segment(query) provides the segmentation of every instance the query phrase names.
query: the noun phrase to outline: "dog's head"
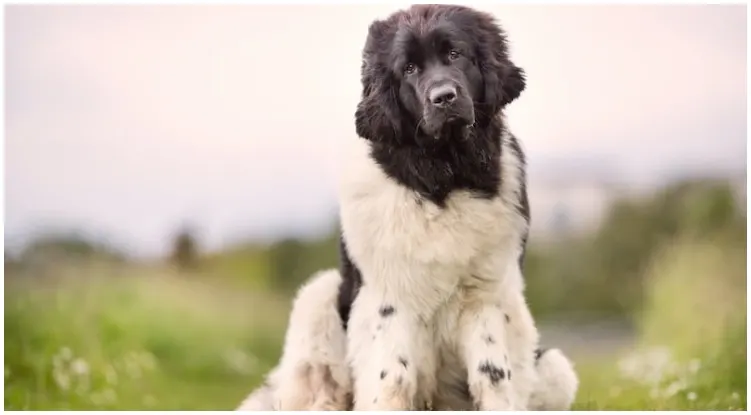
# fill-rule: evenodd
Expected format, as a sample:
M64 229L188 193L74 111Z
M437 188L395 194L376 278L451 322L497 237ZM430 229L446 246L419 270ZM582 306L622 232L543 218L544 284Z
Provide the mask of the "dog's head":
M512 63L508 56L505 34L490 15L463 6L433 5L418 5L371 24L363 53L362 74L363 95L356 112L356 129L359 136L378 142L402 142L409 141L426 142L445 140L465 135L471 126L486 126L504 107L519 96L525 87L524 71Z

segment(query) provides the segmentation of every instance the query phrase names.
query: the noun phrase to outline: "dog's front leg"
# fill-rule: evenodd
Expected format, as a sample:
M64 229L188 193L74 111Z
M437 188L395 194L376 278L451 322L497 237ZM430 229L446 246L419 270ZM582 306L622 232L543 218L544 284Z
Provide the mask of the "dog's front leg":
M430 398L435 389L435 352L432 340L432 333L423 315L408 301L404 301L399 297L383 293L366 284L361 290L355 303L351 317L349 335L350 353L355 387L354 410L418 410L430 405Z
M468 381L470 392L478 410L511 410L516 409L515 395L511 383L513 373L511 369L511 362L507 345L508 337L505 329L503 313L500 309L500 305L489 300L479 300L467 306L462 313L460 324L461 326L459 342L468 372Z

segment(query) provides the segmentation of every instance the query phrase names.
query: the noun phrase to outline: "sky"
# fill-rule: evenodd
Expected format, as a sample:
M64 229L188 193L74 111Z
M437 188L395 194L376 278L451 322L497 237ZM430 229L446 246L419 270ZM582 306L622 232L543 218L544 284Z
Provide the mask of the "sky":
M75 227L109 237L136 255L150 256L165 253L169 235L185 222L194 224L208 250L247 238L274 238L286 234L314 235L331 229L336 218L335 161L344 140L356 140L353 117L360 91L360 56L369 23L398 9L396 5L310 5L154 6L104 5L82 6L16 5L5 8L5 245L20 244L35 232L54 227ZM669 174L746 170L746 11L743 5L624 6L484 5L475 7L493 13L508 33L512 60L527 71L527 89L507 110L511 130L521 139L531 167L530 189L548 178L594 167L627 183L654 183Z

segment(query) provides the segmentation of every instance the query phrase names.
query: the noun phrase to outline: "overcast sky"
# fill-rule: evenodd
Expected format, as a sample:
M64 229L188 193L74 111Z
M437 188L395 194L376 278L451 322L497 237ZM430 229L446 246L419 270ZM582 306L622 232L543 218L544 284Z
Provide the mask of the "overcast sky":
M5 13L6 172L5 241L13 245L33 230L52 225L80 226L112 236L140 254L156 254L163 251L167 235L186 219L196 223L212 249L234 238L275 236L285 232L313 233L328 228L334 219L333 164L341 142L355 139L353 115L359 95L360 54L369 22L394 10L396 6L114 6L7 6ZM509 110L510 127L522 140L533 169L542 171L560 160L609 165L626 181L654 180L669 171L746 170L746 6L520 6L485 5L477 7L495 14L508 31L512 59L528 73L528 88Z

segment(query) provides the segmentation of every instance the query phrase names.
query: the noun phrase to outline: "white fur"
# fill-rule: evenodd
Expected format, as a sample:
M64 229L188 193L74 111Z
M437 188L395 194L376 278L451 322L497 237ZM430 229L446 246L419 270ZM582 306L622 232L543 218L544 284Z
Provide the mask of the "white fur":
M267 377L266 382L246 397L236 410L249 411L263 411L289 409L306 410L348 410L351 406L349 395L352 391L346 367L344 351L340 347L344 342L345 334L336 310L336 298L340 276L336 270L328 270L316 274L300 289L294 302L281 362ZM529 405L530 410L567 410L573 401L578 384L572 365L560 351L552 349L544 354L534 367L538 374ZM454 356L443 355L444 366L437 376L439 393L432 402L435 410L473 410L473 404L457 386L456 379L465 379L467 372ZM341 383L339 388L334 388L321 376L315 376L295 368L318 367L318 373L325 372L324 365L330 365L329 373L339 373Z
M527 223L517 210L522 177L520 159L510 144L510 136L505 134L502 139L500 196L490 200L473 197L468 191L456 191L450 195L445 207L440 208L385 175L369 155L366 140L357 141L358 148L348 158L349 165L342 176L340 203L342 229L350 256L363 275L363 285L353 305L349 324L347 353L353 376L355 409L409 410L432 406L441 393L437 378L459 383L466 376L477 407L483 410L527 410L532 390L537 380L533 352L538 344L538 333L523 294L524 286L518 263L522 236L527 230ZM383 307L392 307L394 312L384 317L378 311Z
M369 156L367 140L353 140L355 151L345 155L349 165L342 176L340 199L341 224L350 257L363 274L363 285L353 304L346 335L336 310L336 297L340 276L333 270L321 274L300 290L294 305L281 362L267 380L267 385L253 393L240 408L267 408L270 401L275 409L347 409L351 393L355 410L411 410L427 408L443 410L479 409L488 410L567 409L572 402L578 385L572 366L558 350L546 352L535 367L534 351L538 345L538 332L524 297L524 283L518 264L522 237L529 226L517 209L522 183L521 161L510 143L510 135L502 135L501 185L499 197L489 200L475 197L465 190L451 193L444 207L439 207L388 177ZM461 388L468 383L471 399Z
M345 355L346 339L336 307L338 288L341 279L337 270L327 270L314 275L298 292L294 302L285 339L283 355L280 363L267 377L265 385L253 393L240 405L239 410L345 410L349 405L351 387L349 370L346 365Z
M575 397L579 382L572 364L559 349L550 349L544 353L536 363L536 368L538 375L538 383L534 390L530 399L529 409L534 410L547 410L560 411L569 409Z

